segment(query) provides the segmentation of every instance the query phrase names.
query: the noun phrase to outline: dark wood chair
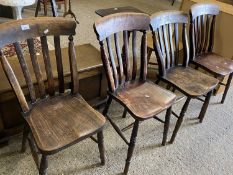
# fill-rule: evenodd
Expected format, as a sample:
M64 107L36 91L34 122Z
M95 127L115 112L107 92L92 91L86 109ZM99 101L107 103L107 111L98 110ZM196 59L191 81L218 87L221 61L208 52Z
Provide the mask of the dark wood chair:
M200 67L212 74L213 76L222 80L228 75L227 83L220 82L219 85L226 86L220 103L224 103L227 93L231 84L233 73L233 61L213 52L214 40L215 25L216 17L219 13L219 7L215 4L208 4L196 4L191 7L190 14L191 23L190 26L190 41L191 45L190 58L190 62L197 66L196 68Z
M103 113L110 122L113 127L119 135L125 142L128 146L128 153L124 170L125 175L128 173L129 167L134 149L138 130L140 122L152 118L158 119L164 123L164 129L162 145L165 145L168 131L171 111L171 107L176 98L174 94L150 82L146 81L147 69L147 53L146 32L149 28L150 19L148 15L141 13L118 13L112 15L106 16L95 22L94 27L100 46L102 60L106 73L108 82L109 92L108 90L109 97ZM126 139L121 130L107 114L109 108L112 101L113 99L120 103L136 121L130 125L133 126L130 142ZM164 121L155 116L165 110L167 110L165 120ZM130 59L130 52L129 48L131 48L128 36L130 31L132 34L132 59ZM141 38L140 50L138 50L137 38ZM116 51L116 55L113 53L112 40L113 38ZM120 35L123 31L123 42L120 42ZM138 62L138 58L137 55L140 51L140 64ZM140 65L140 69L138 73L137 69L139 65ZM125 47L122 48L119 43L121 43Z
M25 127L23 135L22 148L22 152L26 149L25 145L27 138L40 175L46 174L48 163L48 156L56 153L86 138L90 137L98 143L100 153L101 163L104 164L105 160L102 130L106 119L98 112L89 106L79 93L79 85L75 49L74 51L73 35L75 35L76 22L63 18L43 17L39 18L25 19L6 23L0 25L0 49L8 44L13 43L15 47L17 55L25 80L27 86L28 92L23 91L20 85L22 82L18 81L17 77L1 49L0 54L0 61L11 86L14 91L22 110L22 114L25 120ZM62 59L60 44L60 36L69 36L69 46L68 51L71 76L70 86L66 87L64 83L64 75ZM39 61L36 55L33 38L40 37L45 69L43 73L38 63ZM19 41L24 41L27 40L29 50L31 58L31 62L26 62ZM47 36L54 36L55 52L55 58L50 58L47 41ZM59 86L56 89L51 60L56 59ZM28 64L32 64L34 74L29 74ZM97 139L91 136L97 133ZM39 165L39 156L41 153L41 160ZM32 84L35 80L37 80L37 84Z
M151 27L153 36L154 46L159 67L159 72L157 84L161 80L165 82L171 87L172 85L173 91L178 90L183 93L187 97L186 101L183 106L181 112L179 116L174 113L174 114L178 119L170 142L173 143L184 117L189 104L190 100L195 98L199 99L204 102L200 113L198 118L201 123L204 118L209 102L213 89L217 86L218 80L214 78L189 67L188 68L189 58L189 50L187 34L187 29L188 17L185 13L178 11L165 11L156 13L151 16ZM179 38L182 38L183 47L184 55L182 62L179 53ZM205 96L205 100L201 99L202 96ZM181 32L182 37L178 37Z

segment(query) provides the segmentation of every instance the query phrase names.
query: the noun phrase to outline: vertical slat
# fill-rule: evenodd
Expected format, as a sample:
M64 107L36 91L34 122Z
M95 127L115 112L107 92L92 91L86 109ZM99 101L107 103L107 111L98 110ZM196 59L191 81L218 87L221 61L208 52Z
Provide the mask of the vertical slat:
M115 88L117 88L119 84L117 70L114 57L113 54L111 43L110 37L108 37L106 38L108 51L110 60L113 73L114 82L115 84Z
M118 33L115 33L114 36L115 45L117 56L118 61L119 69L118 77L120 85L123 81L124 73L122 60L121 51L119 44L119 37Z
M166 63L166 68L168 68L169 70L170 66L170 50L168 42L167 30L166 25L163 25L162 28L164 36L165 45L166 55L166 61L167 65Z
M203 14L201 17L201 37L200 52L202 53L205 41L205 17Z
M28 46L31 59L33 68L37 82L38 87L40 96L41 98L45 98L46 94L45 91L45 87L44 82L42 76L42 75L39 64L38 63L38 62L35 49L34 44L34 42L32 38L30 39L28 39L27 42Z
M56 57L56 61L58 74L59 86L59 91L60 93L64 93L64 79L63 70L62 57L61 50L60 41L60 37L58 36L54 36L55 53Z
M69 35L69 56L70 66L71 78L72 88L71 86L72 94L77 94L78 92L79 86L78 73L77 66L76 55L74 45L73 38L72 34L70 37Z
M21 68L26 82L28 90L29 90L29 94L31 98L32 103L34 103L36 100L35 90L33 84L29 71L27 64L24 57L22 49L19 43L20 42L15 42L14 45L16 51L17 57L18 57Z
M162 53L159 41L159 36L158 32L154 32L153 30L153 46L154 46L157 59L158 64L159 74L161 76L165 76L166 72L164 59L162 58L164 58Z
M162 54L165 58L166 53L165 55L165 51L164 42L162 29L161 26L158 30L159 39L160 43L160 47L162 52Z
M195 52L196 50L195 55L199 54L198 53L198 26L197 28L198 24L197 26L198 22L198 20L197 17L194 21L194 25L195 39L195 49L196 47Z
M172 24L169 24L168 28L169 26L168 30L169 34L170 47L171 51L171 66L173 67L175 64L175 59L174 50L173 35L173 31Z
M190 34L191 38L191 44L190 42L192 49L191 47L192 51L191 54L192 52L191 59L194 59L196 55L196 46L195 42L196 44L195 30L195 20L192 20L191 24L190 28L191 26L191 30Z
M142 39L141 44L141 64L140 75L140 79L144 81L146 80L147 72L147 38L146 31L143 31Z
M210 35L209 38L210 36L209 43L208 52L212 52L214 43L214 39L215 27L216 16L213 16L212 19L210 31Z
M198 36L197 34L198 38L197 43L198 41L197 46L197 52L200 53L201 45L201 16L198 16L197 19L197 32Z
M175 31L174 29L175 33L175 64L178 65L179 57L179 27L178 23L175 23Z
M124 53L126 68L125 72L126 76L125 80L128 81L130 77L130 66L129 51L129 42L128 35L128 31L123 31L123 35L124 47Z
M187 33L187 24L183 24L182 35L184 50L183 48L184 52L183 66L187 67L189 62L189 55L190 57L189 50L188 40Z
M136 30L134 30L132 36L132 47L133 59L133 63L132 76L132 80L135 80L137 72L137 35Z
M103 41L100 41L99 44L100 44L101 58L103 63L104 69L105 69L108 82L110 89L108 89L112 92L114 92L116 88L115 87L113 76L112 69L111 70L109 59L108 60L104 49L104 45Z
M47 76L48 84L48 92L50 96L51 94L51 96L55 94L55 89L53 76L51 64L49 54L48 46L47 42L47 38L46 36L42 36L41 39L42 51L44 60L45 68Z
M206 22L205 35L205 40L203 48L203 52L206 52L207 44L208 46L209 36L209 27L210 19L209 21L210 16L208 15L206 15Z
M26 100L22 90L16 77L8 61L4 55L3 54L1 49L0 52L0 60L4 71L14 91L20 104L21 108L23 112L27 112L29 111L29 107Z

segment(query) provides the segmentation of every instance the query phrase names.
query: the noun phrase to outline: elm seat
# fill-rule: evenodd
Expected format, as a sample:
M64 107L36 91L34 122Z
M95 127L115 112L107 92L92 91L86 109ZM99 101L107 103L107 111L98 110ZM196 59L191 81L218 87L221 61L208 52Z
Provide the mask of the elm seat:
M196 63L203 68L209 71L218 76L224 76L228 75L233 72L233 61L229 59L223 57L215 53L204 53L196 57L193 61L195 63Z
M36 143L41 152L54 152L58 151L65 146L71 144L77 140L81 140L92 135L96 133L103 127L105 122L105 118L98 112L88 105L88 103L80 96L69 96L57 96L53 98L47 99L48 100L37 104L32 110L29 115L27 119L28 124L29 124Z
M218 82L218 80L194 69L193 68L180 66L181 67L174 67L167 70L166 75L161 79L165 79L163 80L170 82L173 84L181 91L186 95L193 97L201 96L206 94L211 90L212 90L217 86ZM194 80L195 80L195 84L194 85Z
M158 86L149 82L141 83L143 82L132 82L134 83L129 83L124 86L124 88L118 89L118 93L112 95L117 99L123 104L127 104L128 105L124 105L133 115L131 116L133 116L139 120L143 120L146 119L151 118L163 111L169 107L175 102L176 96L175 94L168 92L170 91L165 90Z

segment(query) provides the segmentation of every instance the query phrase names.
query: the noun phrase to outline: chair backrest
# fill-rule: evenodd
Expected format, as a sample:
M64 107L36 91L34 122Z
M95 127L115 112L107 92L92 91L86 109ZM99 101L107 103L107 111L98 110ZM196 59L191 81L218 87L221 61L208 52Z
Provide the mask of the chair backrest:
M76 22L63 18L41 17L43 18L35 18L19 20L6 23L0 25L0 59L2 66L9 81L17 97L21 107L22 111L25 113L29 112L33 105L42 99L46 98L48 92L49 96L55 96L55 83L49 52L47 41L47 36L53 36L54 40L56 60L57 69L59 84L59 92L63 94L65 89L64 83L63 68L61 51L60 42L60 36L64 35L69 37L69 57L71 77L72 91L73 95L78 93L78 77L77 70L76 57L74 48L73 37L75 34ZM2 50L3 47L13 42L19 62L27 87L29 94L29 99L25 97L24 93L17 78L12 67L4 54ZM46 76L41 70L35 49L33 38L37 38L35 37L40 37L44 65ZM31 64L33 68L34 74L30 73L25 57L21 47L20 41L27 41L28 48L30 55L31 60ZM36 88L31 77L35 77L37 86ZM38 92L34 90L38 88Z
M106 16L97 21L94 25L94 29L96 33L100 44L101 56L103 63L107 76L110 91L113 92L120 86L127 82L132 80L136 80L137 73L138 59L137 36L141 37L141 48L140 52L141 56L140 65L140 74L139 79L143 81L146 80L147 68L147 45L146 32L149 28L150 21L150 17L148 15L141 13L119 13L107 16ZM132 59L130 59L130 42L129 37L132 32ZM123 31L123 40L122 44L123 48L121 50L120 41L120 35ZM111 41L111 36L114 40L116 53L113 49ZM104 44L104 40L106 40L106 45ZM117 63L115 59L117 57Z
M190 55L191 59L195 58L198 55L204 52L212 52L214 43L214 37L215 23L216 17L219 13L219 6L215 4L199 3L201 4L196 4L192 6L191 5L190 14L190 44L191 48Z
M188 44L187 31L188 15L180 11L160 11L162 12L154 13L151 17L151 28L153 36L153 42L156 55L159 67L159 74L160 76L164 76L166 75L166 71L171 68L178 65L181 57L179 55L179 50L180 38L182 38L183 49L184 53L183 62L182 66L188 66L189 58L189 48ZM181 34L182 37L178 36Z

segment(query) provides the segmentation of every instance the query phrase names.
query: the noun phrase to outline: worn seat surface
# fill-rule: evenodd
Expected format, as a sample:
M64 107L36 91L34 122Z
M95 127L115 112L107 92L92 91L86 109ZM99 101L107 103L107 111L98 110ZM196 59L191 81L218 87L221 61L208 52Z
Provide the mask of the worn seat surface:
M214 74L217 74L219 76L225 76L233 72L233 61L229 59L223 57L217 54L213 53L205 53L198 56L196 57L193 62L199 64L197 65L204 67L202 68L206 69Z
M201 72L197 71L194 69L189 67L177 66L167 70L166 75L162 78L164 79L167 81L168 81L174 85L184 93L187 95L194 97L200 96L204 95L215 88L218 83L218 80L212 77Z
M29 124L31 129L37 145L39 149L45 152L53 151L73 143L78 140L81 140L99 131L103 126L105 122L105 118L98 112L89 106L81 96L69 96L58 96L47 100L37 104L32 110L27 120Z
M149 82L134 82L132 83L128 83L123 87L118 90L113 96L119 100L122 104L128 108L129 112L133 113L134 117L136 117L140 120L150 118L171 106L171 104L175 101L176 97L175 94L171 93L168 91L156 85Z

